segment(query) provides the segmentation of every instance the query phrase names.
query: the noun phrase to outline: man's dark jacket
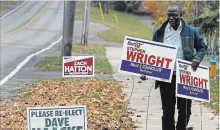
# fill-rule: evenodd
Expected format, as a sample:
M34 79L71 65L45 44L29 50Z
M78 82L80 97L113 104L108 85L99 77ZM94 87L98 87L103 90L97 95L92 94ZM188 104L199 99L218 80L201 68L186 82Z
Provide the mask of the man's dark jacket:
M182 47L183 52L184 56L184 60L191 61L194 59L198 60L200 63L205 55L206 51L206 47L204 42L202 38L199 33L199 31L195 28L185 24L184 20L180 20L182 21L182 30L180 34L181 35ZM156 31L154 33L153 37L153 41L160 42L162 42L163 44L164 38L164 34L166 26L168 23L168 21L165 21L160 28ZM155 89L159 87L161 82L162 81L156 81L155 85ZM195 48L196 52L194 50Z

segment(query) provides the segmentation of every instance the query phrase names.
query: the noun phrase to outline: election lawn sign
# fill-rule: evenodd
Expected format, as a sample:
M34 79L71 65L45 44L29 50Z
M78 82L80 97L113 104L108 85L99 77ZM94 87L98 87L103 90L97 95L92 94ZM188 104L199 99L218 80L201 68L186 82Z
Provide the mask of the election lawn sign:
M192 63L188 61L177 59L177 66L176 75L177 73L176 80L176 96L179 97L195 100L205 102L210 102L210 86L209 71L209 67L202 65L199 66L195 72L191 69L191 65Z
M64 77L93 77L94 75L94 70L95 72L94 68L95 66L94 56L64 56L63 58L62 75Z
M86 106L56 106L52 107L31 107L27 108L27 124L28 130L87 130L87 113Z
M161 43L142 39L131 37L125 36L121 56L121 60L119 65L118 72L122 73L136 76L140 76L145 75L147 78L161 81L166 82L171 82L174 67L177 53L177 46L165 44L166 43Z

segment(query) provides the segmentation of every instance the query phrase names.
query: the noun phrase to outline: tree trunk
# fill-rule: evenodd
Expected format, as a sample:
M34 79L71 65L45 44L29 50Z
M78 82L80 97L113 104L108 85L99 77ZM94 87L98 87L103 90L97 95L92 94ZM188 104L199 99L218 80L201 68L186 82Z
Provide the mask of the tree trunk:
M109 10L108 5L108 1L101 1L102 8L103 12L103 14L108 14Z

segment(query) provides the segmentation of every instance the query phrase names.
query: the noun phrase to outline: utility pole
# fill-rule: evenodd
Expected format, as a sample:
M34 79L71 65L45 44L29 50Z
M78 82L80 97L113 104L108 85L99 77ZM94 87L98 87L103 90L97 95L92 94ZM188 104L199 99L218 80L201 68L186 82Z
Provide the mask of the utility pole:
M100 1L102 6L102 9L104 14L108 14L109 10L108 2L110 1Z
M88 38L89 28L89 24L90 18L89 20L90 16L90 1L87 1L87 9L86 22L85 34L84 41L85 41L85 45L88 45Z
M82 28L81 41L81 45L88 45L88 32L89 24L90 10L90 1L85 1L84 11L84 15Z
M196 12L196 20L198 17L198 4L196 0L196 8L195 6Z
M61 66L63 62L63 56L71 56L72 48L72 44L74 25L75 15L75 11L76 1L64 1L64 9L63 26L63 35L62 44L61 57L60 62L61 60Z
M85 42L84 41L85 32L86 20L87 10L86 12L87 7L87 3L85 0L84 7L84 14L82 26L81 40L81 45L84 45Z

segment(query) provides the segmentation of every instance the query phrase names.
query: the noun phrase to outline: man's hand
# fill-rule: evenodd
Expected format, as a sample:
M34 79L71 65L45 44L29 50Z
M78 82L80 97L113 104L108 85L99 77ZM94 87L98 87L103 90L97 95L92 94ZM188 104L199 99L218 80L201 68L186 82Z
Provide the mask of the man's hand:
M196 71L200 63L198 60L194 59L192 61L192 67L193 71Z

